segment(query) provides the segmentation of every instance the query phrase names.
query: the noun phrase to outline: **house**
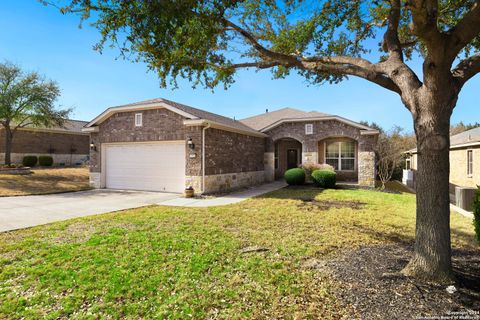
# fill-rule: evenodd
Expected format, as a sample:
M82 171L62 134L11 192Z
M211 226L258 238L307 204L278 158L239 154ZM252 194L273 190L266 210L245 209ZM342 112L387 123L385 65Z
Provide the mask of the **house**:
M449 178L451 199L454 200L455 198L456 189L475 188L480 184L480 170L476 169L480 164L480 127L450 136L450 173ZM403 183L415 189L415 185L418 155L416 148L406 152L406 166L403 172Z
M91 144L90 156L91 186L98 188L107 188L181 192L187 187L192 186L197 193L208 193L228 190L275 180L282 177L285 170L307 162L329 163L335 167L341 179L355 181L362 185L373 186L375 176L373 148L378 135L378 131L338 116L315 112L308 112L287 108L240 120L232 119L164 99L155 99L107 109L84 127L84 132L90 132Z
M67 120L62 127L53 127L49 128L28 126L24 128L18 128L13 137L11 159L13 163L22 163L23 157L27 155L43 156L41 155L53 156L54 164L73 165L83 163L88 160L89 154L89 137L88 133L82 132L82 128L88 123L84 121L72 120ZM5 160L5 131L2 127L0 130L0 163L4 164Z

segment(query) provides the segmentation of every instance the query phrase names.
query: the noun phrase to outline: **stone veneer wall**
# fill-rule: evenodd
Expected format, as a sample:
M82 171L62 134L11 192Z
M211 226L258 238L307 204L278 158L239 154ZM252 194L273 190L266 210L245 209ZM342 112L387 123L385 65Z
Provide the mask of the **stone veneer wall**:
M205 188L204 193L206 194L210 193L223 192L237 189L245 187L257 185L265 182L265 174L263 170L262 171L258 171L222 174L210 175L205 176ZM186 179L195 190L201 190L202 185L201 176L187 176Z
M265 133L270 136L266 143L266 152L274 152L274 141L283 138L292 138L302 143L302 161L305 162L309 159L316 159L319 153L318 142L328 138L336 138L341 137L353 139L358 142L358 155L357 159L358 167L358 183L362 185L374 186L375 176L375 167L373 150L376 143L377 135L362 135L360 129L337 120L327 120L323 121L287 122L273 128ZM305 124L313 124L313 134L305 135Z

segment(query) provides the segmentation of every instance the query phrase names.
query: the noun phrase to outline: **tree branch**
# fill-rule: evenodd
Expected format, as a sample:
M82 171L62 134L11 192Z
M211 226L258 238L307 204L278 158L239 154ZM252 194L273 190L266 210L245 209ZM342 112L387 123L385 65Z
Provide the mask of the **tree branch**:
M445 35L439 31L437 24L438 16L438 0L412 0L407 7L411 11L412 17L412 29L413 33L424 42L428 50L429 55L436 53L441 53L443 54L445 46Z
M452 61L453 61L460 51L474 39L480 32L480 0L476 0L469 12L466 13L463 18L459 21L455 27L449 30L447 39L448 43L448 49L449 55Z
M264 58L268 60L272 60L279 61L287 65L298 65L298 60L293 56L285 54L272 51L266 48L259 43L252 34L247 31L239 26L230 21L225 19L224 22L230 28L237 32L250 43L257 52Z
M461 61L452 71L452 75L459 85L460 88L470 79L480 72L480 54L477 54Z

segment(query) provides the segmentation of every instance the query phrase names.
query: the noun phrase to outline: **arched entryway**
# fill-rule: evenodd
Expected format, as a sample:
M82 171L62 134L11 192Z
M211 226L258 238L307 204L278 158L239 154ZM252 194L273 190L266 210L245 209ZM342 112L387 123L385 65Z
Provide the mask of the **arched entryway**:
M283 177L286 170L300 166L302 162L302 152L303 150L301 142L295 139L291 138L282 138L274 141L274 160L275 180Z

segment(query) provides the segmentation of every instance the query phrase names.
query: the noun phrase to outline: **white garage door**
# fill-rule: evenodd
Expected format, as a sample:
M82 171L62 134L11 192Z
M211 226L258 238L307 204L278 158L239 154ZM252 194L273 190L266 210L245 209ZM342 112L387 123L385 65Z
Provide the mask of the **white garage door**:
M185 187L185 145L184 141L176 141L174 142L169 142L146 144L123 144L107 145L105 149L105 175L107 188L155 191L182 192Z

